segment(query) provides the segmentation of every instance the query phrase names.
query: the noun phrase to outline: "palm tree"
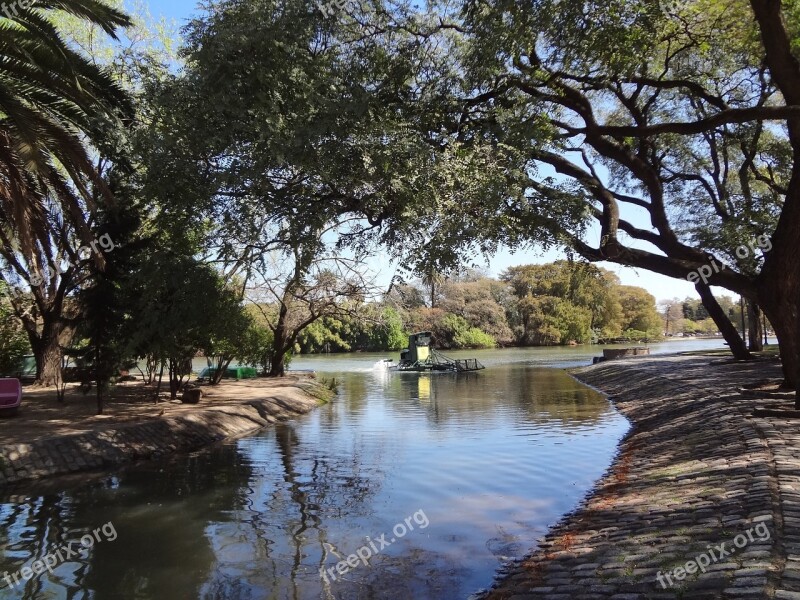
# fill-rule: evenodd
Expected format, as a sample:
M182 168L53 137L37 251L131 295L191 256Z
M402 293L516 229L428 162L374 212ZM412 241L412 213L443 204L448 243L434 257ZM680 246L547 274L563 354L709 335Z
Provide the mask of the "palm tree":
M55 240L64 240L66 230L74 230L86 245L93 240L87 223L99 204L111 203L112 198L92 160L93 148L102 139L101 132L117 125L132 113L129 97L108 72L97 66L70 46L56 27L56 17L65 13L97 26L116 39L116 29L132 24L125 14L96 0L7 0L0 11L0 257L31 287L35 314L25 324L37 361L38 382L48 385L60 381L61 341L66 326L63 311L68 285L47 290L48 282L40 283L35 280L46 270L50 248ZM20 268L22 262L31 266L27 269Z
M86 146L95 138L101 121L124 119L131 108L125 93L109 74L97 67L67 44L53 22L54 11L60 10L99 26L116 40L115 29L131 25L126 15L96 0L18 0L6 4L0 18L0 221L25 255L32 255L37 240L44 240L50 211L55 207L61 210L61 217L69 221L86 241L90 241L85 215L97 202L96 193L107 195Z

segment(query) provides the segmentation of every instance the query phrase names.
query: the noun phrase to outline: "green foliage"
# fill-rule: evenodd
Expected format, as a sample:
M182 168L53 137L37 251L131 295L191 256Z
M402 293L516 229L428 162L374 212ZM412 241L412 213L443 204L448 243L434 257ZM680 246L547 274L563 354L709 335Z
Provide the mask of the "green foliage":
M15 318L13 309L10 304L7 293L8 286L0 280L0 375L14 375L21 366L23 357L31 352L28 339L19 321Z
M623 332L623 337L630 339L630 340L639 342L645 340L652 339L647 332L633 329L628 329Z
M91 243L91 236L83 202L95 205L99 197L109 198L108 190L100 184L101 193L92 197L87 181L100 181L88 145L102 140L104 130L119 126L119 117L129 116L130 106L128 99L114 78L71 47L57 28L58 8L102 29L108 35L114 36L117 29L131 23L125 14L100 2L87 3L80 0L65 0L54 5L22 7L17 3L15 12L7 11L0 19L2 38L0 45L0 76L3 82L3 95L0 104L3 149L0 167L8 180L3 186L0 196L4 226L13 232L16 244L3 245L6 256L17 250L27 257L36 255L38 243L49 248L50 221L60 219L75 226L83 243Z
M384 307L381 311L377 320L369 322L364 322L361 326L360 347L365 350L374 351L380 350L393 351L401 350L406 347L408 339L400 313L392 307Z
M474 327L470 327L464 331L459 331L454 338L454 348L495 348L497 344L496 340L490 335Z
M661 316L657 313L655 298L644 289L631 286L620 286L618 290L622 311L622 318L623 328L626 332L625 336L629 337L626 331L631 330L644 332L646 337L656 338L661 336L663 332Z
M237 356L243 364L259 369L260 375L265 377L270 371L272 366L274 335L270 329L260 324L252 318L240 346L237 350Z
M449 313L439 313L440 317L433 324L432 330L434 345L441 348L450 349L477 348L493 348L497 346L496 340L488 334L470 325L463 317Z
M488 277L479 276L465 281L457 280L444 284L441 289L442 299L437 306L447 312L463 317L471 327L480 329L502 345L508 345L514 342L513 333L507 322L506 309L501 301L508 301L504 284Z
M386 319L385 326L382 330L385 342L385 348L388 350L400 350L406 347L408 336L404 330L402 320L398 312L391 308L386 308L384 312Z
M180 365L202 351L208 356L215 356L228 363L239 354L246 341L251 321L245 312L237 295L212 268L197 262L194 258L175 256L157 251L145 259L137 272L133 273L128 295L136 301L130 309L129 335L137 356L155 356L160 361L171 360Z
M302 353L339 352L349 352L353 347L345 338L351 337L350 335L353 325L352 319L340 316L336 317L324 317L307 326L299 335L297 345Z
M316 321L303 330L298 337L297 348L303 353L366 351L394 351L402 349L407 345L408 335L405 331L402 318L399 312L395 308L369 303L351 311L343 311L335 317L324 317Z
M615 275L591 265L561 261L551 264L514 267L505 272L500 280L473 273L451 279L443 279L437 288L436 308L427 307L421 299L428 284L396 286L382 303L368 303L348 316L320 319L299 337L300 352L388 351L401 349L407 345L408 332L432 331L435 346L441 348L492 348L498 345L558 345L615 339L623 336L625 331L632 330L637 338L658 338L662 333L662 320L656 309L654 297L641 288L620 285Z
M618 279L612 273L590 264L559 261L551 264L512 267L500 276L509 286L516 300L510 307L509 320L516 331L518 343L525 345L554 345L574 342L582 344L591 340L593 331L598 331L601 338L618 337L622 330L623 312L620 300Z

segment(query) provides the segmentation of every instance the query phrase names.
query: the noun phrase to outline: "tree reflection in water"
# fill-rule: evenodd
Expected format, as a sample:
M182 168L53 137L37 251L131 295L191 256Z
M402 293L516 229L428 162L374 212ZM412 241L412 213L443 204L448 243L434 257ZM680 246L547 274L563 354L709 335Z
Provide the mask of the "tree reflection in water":
M503 557L520 554L583 495L592 481L604 471L627 425L602 396L582 386L563 373L513 363L466 375L426 375L355 372L335 375L341 383L339 399L309 415L190 456L142 464L110 475L82 476L78 484L52 481L53 489L26 488L26 493L0 499L0 570L12 572L110 520L119 534L116 542L101 542L90 553L31 580L23 591L0 590L0 598L184 599L326 599L462 598L488 583ZM326 584L319 575L359 548L422 508L431 522L425 530L411 532L362 565Z

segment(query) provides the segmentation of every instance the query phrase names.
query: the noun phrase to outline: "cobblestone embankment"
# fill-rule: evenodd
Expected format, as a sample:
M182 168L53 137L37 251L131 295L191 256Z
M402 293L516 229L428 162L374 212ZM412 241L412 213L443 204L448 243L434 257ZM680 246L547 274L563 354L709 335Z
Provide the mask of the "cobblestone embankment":
M613 465L578 509L557 524L528 557L507 567L493 589L481 597L493 600L600 600L761 598L800 599L800 420L751 417L754 406L768 406L780 401L754 398L737 392L739 386L766 378L781 378L778 363L727 364L704 357L663 357L603 363L574 372L579 379L605 392L632 424Z
M138 460L158 458L177 453L195 451L225 439L250 434L273 423L307 413L331 398L332 392L318 383L306 382L297 386L295 393L231 403L204 408L200 406L195 410L177 415L152 418L140 422L117 424L78 434L54 435L26 443L4 444L0 440L0 486L27 480L113 467Z

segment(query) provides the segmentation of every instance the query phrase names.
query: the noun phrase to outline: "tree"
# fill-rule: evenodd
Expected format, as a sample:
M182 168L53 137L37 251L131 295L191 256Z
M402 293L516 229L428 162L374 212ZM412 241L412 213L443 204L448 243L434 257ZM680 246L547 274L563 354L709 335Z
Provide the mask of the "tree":
M457 349L492 348L496 347L497 343L493 337L477 328L472 326L463 318L454 314L446 313L433 326L432 330L435 345L442 348Z
M271 330L259 321L259 314L255 311L250 310L251 320L250 326L246 332L239 352L241 360L245 364L259 369L260 376L267 377L272 367L273 356L272 352L273 348L273 338Z
M551 264L511 267L500 276L508 284L519 303L516 312L512 307L512 316L509 320L518 327L520 344L539 344L531 340L549 340L546 345L576 341L581 342L591 340L591 331L598 331L602 338L618 338L622 331L621 323L622 311L616 291L618 280L613 274L589 264L557 261ZM553 314L548 316L556 321L543 320L543 316L532 319L532 315L543 315L549 309ZM546 332L532 333L530 326L545 328ZM588 313L588 331L583 327ZM533 300L548 298L544 303ZM561 332L557 335L553 334L556 328Z
M113 251L106 254L102 269L89 262L84 283L75 295L76 313L81 315L75 327L76 337L83 348L70 348L77 356L81 365L88 369L96 383L97 414L103 414L105 399L112 383L119 376L120 370L130 368L135 362L134 338L130 334L131 320L138 321L138 315L131 312L132 304L130 277L137 267L137 260L142 249L138 237L141 220L134 204L121 203L109 210L99 212L96 226L104 238L117 240ZM64 401L63 385L58 396L60 402Z
M427 291L429 300L428 304L429 308L433 309L437 308L437 301L439 294L437 291L443 286L447 279L444 274L432 267L425 272L424 272L421 278L421 283Z
M389 290L385 296L384 301L388 305L403 311L408 311L425 307L426 305L422 290L415 286L403 283L393 283Z
M682 318L682 305L679 299L673 298L674 299L663 300L658 303L661 310L663 329L664 335L670 335L678 331L679 327L679 323Z
M68 0L59 3L25 7L18 5L4 16L4 33L0 48L0 72L5 92L0 104L4 117L0 126L0 166L7 183L0 194L0 219L14 245L8 247L3 239L5 253L10 254L15 250L30 258L37 254L37 246L48 241L53 208L74 225L81 240L88 245L93 239L85 215L85 207L94 205L103 196L108 199L109 195L91 159L84 138L98 140L98 121L114 122L128 114L130 107L126 95L109 74L95 66L67 43L55 24L59 9L100 27L110 36L116 38L116 29L130 25L130 20L125 14L98 1ZM95 196L87 182L94 183L101 194Z
M123 240L104 233L98 223L120 206L127 208L141 200L130 195L120 200L120 181L129 165L131 134L144 115L143 103L131 100L142 92L143 72L152 77L159 67L149 24L138 16L134 22L120 11L120 0L108 3L77 1L37 3L30 9L19 9L3 46L5 78L9 81L9 102L21 102L17 116L29 115L28 128L18 127L28 136L41 136L41 141L28 137L32 151L41 154L39 163L30 162L46 178L51 176L43 163L54 165L61 183L44 181L36 189L25 191L25 198L14 200L18 216L0 211L1 229L0 276L15 287L15 315L24 325L36 359L38 384L51 385L61 380L62 348L71 346L76 326L85 324L85 305L76 299L99 280L110 255ZM115 29L121 26L127 27L124 43L116 37ZM13 223L11 218L24 221L30 235Z
M15 318L7 287L4 283L0 281L0 374L7 376L16 374L20 368L24 356L31 350L24 331Z
M584 343L589 342L591 338L591 314L588 309L576 306L568 301L554 296L527 296L519 301L519 307L521 326L519 334L521 343L525 345L547 346L567 344L571 342Z
M401 350L408 344L408 334L405 330L399 313L394 309L390 307L385 307L382 311L381 317L377 325L371 328L371 332L369 342L365 349L372 350Z
M243 346L250 321L244 310L238 292L230 287L214 269L189 256L180 257L161 247L151 254L141 256L138 268L130 277L130 284L122 294L133 304L128 309L127 329L119 336L130 340L136 357L143 358L160 370L158 385L160 389L164 368L168 368L171 396L176 397L183 380L192 370L184 367L202 350L208 357L217 356L217 364L212 382L218 383L227 367Z
M509 162L503 194L480 209L466 203L458 214L465 219L447 218L455 212L441 212L425 248L452 247L441 256L451 258L454 246L464 248L504 241L540 241L543 231L591 261L609 261L699 283L698 273L712 269L704 284L724 287L760 305L777 329L787 386L796 387L800 376L800 264L795 259L800 249L800 160L800 63L793 40L799 31L793 4L772 0L753 0L749 3L685 2L679 15L665 15L654 2L619 0L609 2L565 3L558 0L491 4L473 0L458 14L441 8L437 21L421 19L407 29L418 33L419 44L439 48L462 67L449 70L440 87L425 78L416 101L438 120L419 119L416 123L440 145L480 154L488 140L498 149L495 159ZM703 219L708 228L724 224L715 203L722 205L730 232L746 232L750 203L761 211L772 245L757 276L735 265L725 268L691 227ZM739 177L736 185L706 172L724 166ZM708 148L724 145L729 157L716 161ZM530 181L521 186L515 174L530 173ZM645 220L631 218L639 210ZM683 211L688 203L698 211Z
M461 317L473 328L479 329L492 337L495 342L503 345L507 345L513 342L513 333L508 324L505 307L498 302L497 298L501 293L498 288L505 287L495 280L482 276L470 281L453 280L445 284L441 289L442 298L439 304L440 309Z
M778 202L779 218L771 235L772 245L759 276L729 268L712 273L708 283L725 287L761 304L773 322L778 318L786 382L796 386L799 368L798 307L800 300L800 270L795 259L800 242L794 233L800 224L800 179L792 174L800 167L800 135L795 106L799 99L800 67L790 42L797 30L792 14L776 0L753 0L749 16L739 4L689 3L679 22L664 19L649 6L636 3L614 3L620 20L595 19L595 15L613 13L607 4L560 5L557 10L548 2L538 2L507 15L518 29L502 32L502 39L512 42L500 49L496 18L504 11L470 12L469 23L476 32L482 58L497 57L493 89L482 97L524 97L527 104L545 109L554 132L549 149L540 146L531 153L535 162L548 165L585 192L586 206L601 229L600 245L590 247L575 228L555 227L583 256L651 269L666 275L684 278L711 261L706 248L677 230L668 217L670 204L678 195L676 188L689 181L704 182L702 166L690 166L682 153L691 146L699 156L703 148L724 143L739 149L735 165L744 185L757 184ZM712 71L692 74L682 58L714 57ZM541 179L533 184L546 203L567 190ZM652 226L642 229L624 218L628 207L646 210ZM619 232L657 247L659 254L621 243ZM749 200L747 195L719 197L709 193L712 201L740 206ZM530 26L541 36L537 44L528 44ZM783 122L789 135L783 136L769 121ZM741 210L729 211L729 219L741 222ZM598 173L601 165L614 177L606 180ZM570 161L561 151L574 152L577 161ZM596 64L590 75L584 67ZM599 112L612 117L604 121Z
M272 333L272 363L269 375L275 377L285 376L285 357L292 351L300 336L308 327L326 317L334 318L340 315L352 316L360 302L375 292L373 284L363 271L363 257L348 258L325 252L323 239L319 238L312 244L302 244L281 253L273 253L270 260L260 261L259 280L249 287L248 295L251 302L261 313L263 320Z
M618 286L617 291L622 309L622 331L633 330L644 332L649 337L660 337L664 331L662 319L656 309L656 302L654 297L642 288L631 286Z
M228 288L221 292L216 300L213 314L220 316L210 320L202 349L206 357L214 362L211 383L215 385L220 383L232 361L243 356L248 343L252 341L253 329L253 324L241 303L238 295ZM183 384L181 379L173 389ZM171 367L171 372L175 372L175 367ZM191 373L190 367L187 374Z
M726 312L714 296L709 286L700 281L695 287L702 300L703 304L725 339L729 345L735 357L740 360L749 360L751 356L744 342L732 322L732 314L730 311Z

